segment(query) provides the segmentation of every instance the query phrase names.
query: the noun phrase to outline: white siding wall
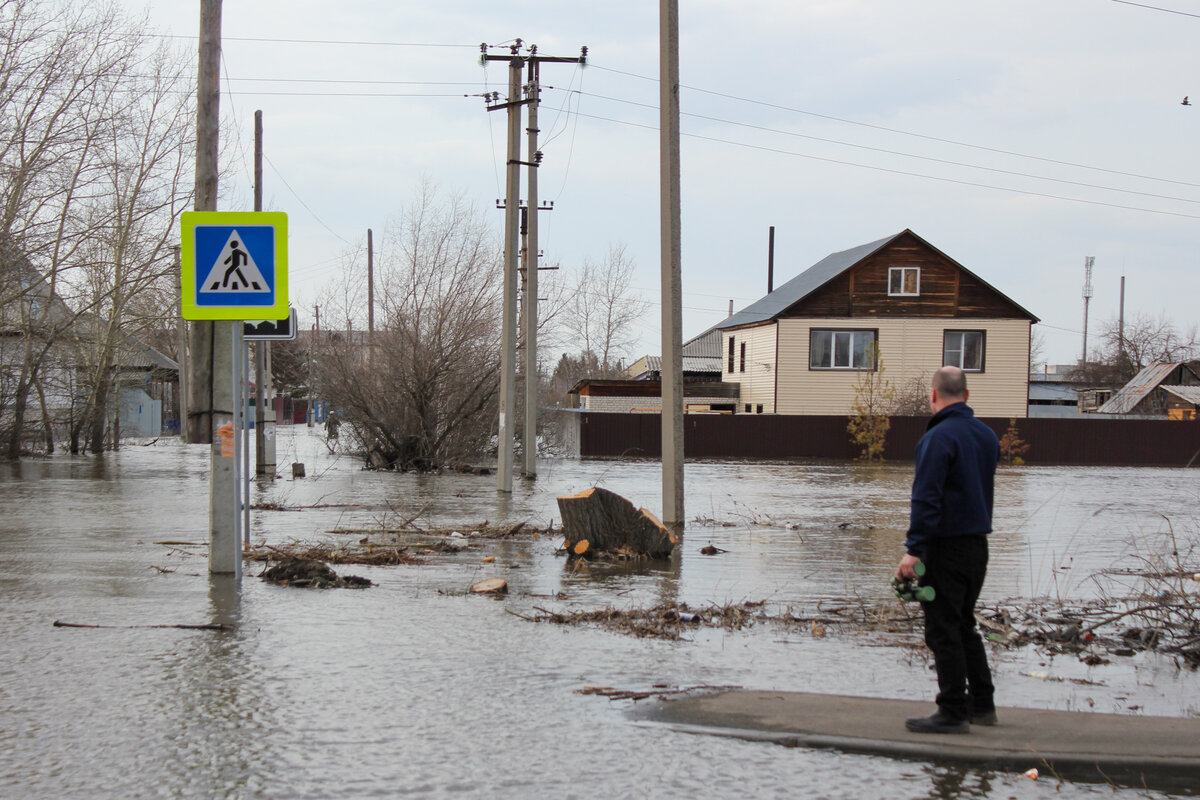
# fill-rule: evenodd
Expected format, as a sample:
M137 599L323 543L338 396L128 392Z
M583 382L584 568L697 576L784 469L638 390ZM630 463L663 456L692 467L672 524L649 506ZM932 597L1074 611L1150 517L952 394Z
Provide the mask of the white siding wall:
M1027 408L1030 323L1026 320L962 319L947 318L886 319L847 318L811 320L785 319L779 321L779 383L777 412L789 414L847 414L853 404L858 377L855 371L809 371L809 328L876 328L886 378L897 387L915 376L929 377L941 365L944 330L985 330L985 372L968 374L969 402L979 416L998 417L1025 417Z
M764 413L776 413L775 392L777 358L776 345L777 324L773 323L752 328L722 332L722 381L740 383L740 398L737 408L737 413L745 413L745 405L750 403L753 414L758 404L762 404ZM729 371L729 340L734 339L734 372ZM741 371L741 344L746 343L745 372Z
M661 413L661 397L639 397L597 396L583 395L581 399L581 409L594 412L627 413L634 412ZM727 405L732 402L731 398L710 396L685 397L685 409L706 410L709 405Z

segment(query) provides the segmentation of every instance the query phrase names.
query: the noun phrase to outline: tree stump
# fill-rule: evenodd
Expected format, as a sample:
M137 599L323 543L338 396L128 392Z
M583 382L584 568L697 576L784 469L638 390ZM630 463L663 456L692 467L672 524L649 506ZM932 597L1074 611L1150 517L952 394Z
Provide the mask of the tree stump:
M475 583L470 588L470 592L481 594L506 593L508 588L507 583L504 579L498 578L488 578Z
M669 556L679 539L671 533L652 512L644 508L636 509L630 501L606 489L594 487L575 495L558 497L557 501L562 519L568 557L607 553L662 558Z

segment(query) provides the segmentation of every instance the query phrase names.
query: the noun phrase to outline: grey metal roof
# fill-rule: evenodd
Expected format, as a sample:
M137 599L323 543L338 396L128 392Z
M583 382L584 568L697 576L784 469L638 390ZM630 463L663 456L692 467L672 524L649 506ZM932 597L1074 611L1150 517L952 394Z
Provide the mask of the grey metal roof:
M1030 383L1028 398L1032 400L1043 400L1077 402L1078 396L1076 388L1054 384L1042 384Z
M843 251L832 253L803 272L780 286L764 297L736 313L718 325L719 330L750 324L764 322L772 319L840 274L896 239L906 231Z
M721 337L719 328L713 327L682 344L682 350L683 356L708 357L720 359L721 355Z
M1162 385L1164 390L1173 394L1189 403L1200 405L1200 386L1170 385Z
M904 234L910 234L932 250L938 253L986 287L1001 296L1036 323L1039 319L956 261L935 248L909 228L896 234L843 251L832 253L778 288L717 325L717 329L726 329L765 322L774 318L843 272L885 247Z
M1149 393L1163 382L1181 363L1176 363L1157 363L1148 365L1098 409L1096 413L1105 414L1129 414Z
M721 360L719 356L692 356L684 355L682 359L682 371L687 372L704 372L721 373ZM646 371L662 372L662 360L660 356L645 356Z

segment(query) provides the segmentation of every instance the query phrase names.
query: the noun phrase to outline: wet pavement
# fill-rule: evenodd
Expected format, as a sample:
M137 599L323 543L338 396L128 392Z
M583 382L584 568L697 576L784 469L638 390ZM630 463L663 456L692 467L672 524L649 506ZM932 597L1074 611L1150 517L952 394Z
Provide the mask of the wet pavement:
M598 797L1042 797L1050 788L1004 769L925 762L695 735L627 715L641 705L577 693L584 687L725 686L923 701L933 695L933 678L925 654L844 631L821 638L762 626L740 631L704 629L679 642L638 639L596 629L531 623L514 614L684 602L699 606L761 599L779 605L882 600L900 550L910 469L907 465L688 463L685 543L670 564L572 570L556 554L554 536L490 542L459 554L434 554L410 566L338 568L376 581L369 590L302 590L264 584L251 564L240 587L206 573L208 449L161 440L97 458L59 456L0 466L0 796L5 797ZM1196 536L1196 470L1018 468L1001 473L988 598L1087 597L1137 580L1096 570L1158 558L1170 540ZM367 473L302 427L280 430L281 474L293 459L307 463L308 479L279 479L254 489L255 501L301 510L252 512L253 541L279 543L356 537L413 515L426 528L523 521L542 528L558 517L554 497L600 484L654 510L660 508L658 463L545 460L535 481L518 481L510 497L496 493L494 476ZM1028 649L994 652L1000 702L1010 706L1194 719L1200 710L1200 680L1165 654L1144 653L1100 666ZM1147 792L1065 780L1052 788L1057 797L1147 797ZM503 599L470 596L469 584L493 575L508 579L511 592ZM230 632L125 626L228 623ZM54 628L54 620L119 628ZM712 558L698 553L709 542L730 552Z
M903 722L908 718L928 716L934 707L928 702L799 693L733 690L669 700L645 714L644 718L671 723L683 731L739 737L797 747L822 747L851 752L958 763L1001 771L1022 772L1032 769L1051 777L1174 789L1194 789L1200 785L1200 718L1133 716L1089 712L999 707L995 726L971 725L968 734L909 733Z

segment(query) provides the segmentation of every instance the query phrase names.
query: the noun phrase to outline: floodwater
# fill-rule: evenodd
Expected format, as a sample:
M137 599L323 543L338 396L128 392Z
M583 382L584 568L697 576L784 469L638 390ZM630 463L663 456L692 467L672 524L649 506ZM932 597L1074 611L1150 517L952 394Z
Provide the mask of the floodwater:
M362 797L665 798L924 798L1145 797L1157 794L1002 773L689 734L631 718L628 702L578 694L580 688L721 685L923 699L935 692L925 656L845 631L820 637L763 626L737 632L700 630L687 642L650 641L599 630L528 622L518 615L683 601L696 606L762 600L780 606L881 599L901 550L911 465L688 463L684 543L670 566L569 570L555 553L556 537L496 542L456 555L431 556L418 566L337 568L377 582L370 590L301 590L263 584L250 564L241 585L206 574L208 448L164 440L97 458L61 456L0 466L0 798L358 798ZM1004 469L998 479L993 561L984 598L1082 598L1119 589L1123 578L1092 577L1104 568L1140 565L1163 554L1173 530L1177 542L1196 541L1200 470L1020 467ZM256 487L254 500L308 510L252 512L253 540L271 543L328 538L330 529L379 528L410 517L429 527L524 521L542 528L557 517L555 497L598 484L658 511L662 474L658 463L545 460L535 481L518 480L510 497L496 493L495 477L375 474L326 449L316 430L281 428L278 462L303 461L310 477ZM1189 716L1200 714L1200 678L1168 657L1146 654L1095 667L1028 649L993 655L1001 705ZM464 593L471 582L494 575L509 580L510 595L497 600ZM130 626L231 622L232 632ZM698 553L708 542L729 551L713 558ZM55 628L54 620L113 628Z

